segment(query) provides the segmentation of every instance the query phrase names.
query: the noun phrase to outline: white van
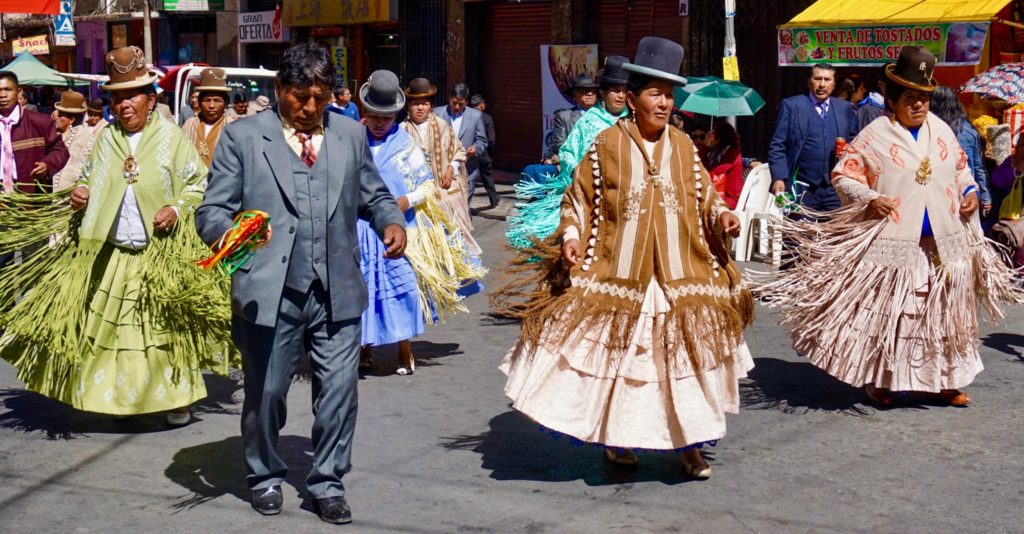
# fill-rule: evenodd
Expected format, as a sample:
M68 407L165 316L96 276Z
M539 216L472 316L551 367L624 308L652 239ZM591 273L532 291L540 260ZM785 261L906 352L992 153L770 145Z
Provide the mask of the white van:
M252 107L257 96L266 96L273 106L276 102L274 87L274 81L278 72L261 68L249 68L221 67L227 75L227 86L233 89L226 105L231 106L233 95L239 93L244 94ZM189 96L193 86L197 84L202 70L208 67L190 64L181 68L175 73L177 77L175 81L175 98L172 108L175 120L180 122L180 114L182 109L189 106Z

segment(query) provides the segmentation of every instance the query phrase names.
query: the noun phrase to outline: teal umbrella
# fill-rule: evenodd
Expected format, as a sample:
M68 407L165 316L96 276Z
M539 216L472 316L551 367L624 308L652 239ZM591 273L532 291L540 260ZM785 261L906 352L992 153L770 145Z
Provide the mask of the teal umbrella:
M717 117L734 116L752 116L765 105L763 98L753 89L737 81L728 81L712 76L705 77L687 77L687 86L675 88L673 96L675 105L679 110Z
M20 86L49 86L66 87L72 85L89 85L88 81L70 80L62 76L59 72L47 66L27 52L23 52L0 70L14 72L18 77Z

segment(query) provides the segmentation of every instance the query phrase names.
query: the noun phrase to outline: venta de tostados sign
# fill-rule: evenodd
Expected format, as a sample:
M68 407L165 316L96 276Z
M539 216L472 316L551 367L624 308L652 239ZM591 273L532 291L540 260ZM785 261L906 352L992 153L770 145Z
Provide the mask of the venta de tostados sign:
M238 13L238 38L240 43L255 43L286 42L290 40L288 29L283 27L281 21L281 10L279 8L273 11Z

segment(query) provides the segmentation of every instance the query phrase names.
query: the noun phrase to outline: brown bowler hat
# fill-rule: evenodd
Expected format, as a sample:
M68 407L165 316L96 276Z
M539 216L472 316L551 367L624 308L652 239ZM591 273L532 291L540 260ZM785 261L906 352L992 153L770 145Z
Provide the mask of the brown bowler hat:
M142 50L134 46L129 46L115 49L106 54L104 61L109 78L109 82L99 87L106 92L138 88L152 84L157 80L157 76L148 71L146 59Z
M885 66L885 75L893 82L901 86L914 90L931 93L937 88L937 82L932 78L937 58L925 48L915 45L909 45L903 47L895 64L889 64Z
M437 92L437 87L431 84L427 78L414 78L404 90L405 95L409 98L421 98L434 96Z
M54 105L57 110L65 113L74 114L84 114L87 110L85 103L85 98L83 94L71 90L62 92L60 102Z
M230 93L232 89L226 86L226 72L220 68L211 67L206 68L201 71L199 84L193 89L202 92L208 91Z
M94 98L90 100L87 106L87 111L98 113L102 113L104 108L104 104L102 99L98 98Z

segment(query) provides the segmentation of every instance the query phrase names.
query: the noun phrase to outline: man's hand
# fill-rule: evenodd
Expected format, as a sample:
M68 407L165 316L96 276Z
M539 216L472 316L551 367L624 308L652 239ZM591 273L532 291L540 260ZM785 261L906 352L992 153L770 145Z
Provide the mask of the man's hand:
M448 166L443 176L439 180L439 184L441 188L446 190L449 189L454 180L455 170L453 166Z
M979 202L976 191L972 191L962 199L960 207L960 215L965 218L967 218L974 214L979 209Z
M739 219L732 212L722 212L719 216L719 221L725 233L731 237L736 238L740 235L741 225Z
M153 222L153 226L156 231L168 231L172 229L177 219L177 215L171 207L165 206L158 211L155 216Z
M993 204L990 202L986 203L982 203L982 216L989 216L987 215L991 212Z
M43 162L36 162L31 172L31 176L38 178L45 177L48 173L47 165Z
M396 200L399 209L404 212L411 207L407 196L403 195Z
M85 186L78 186L71 192L70 202L72 209L79 210L87 206L90 194L89 188Z
M879 219L887 217L897 210L898 204L894 199L884 196L880 196L869 202L868 209L868 217L874 219Z
M581 242L577 239L571 239L563 243L562 248L562 258L571 268L579 263L581 252Z
M385 259L397 259L403 256L406 245L406 233L403 226L396 224L392 224L385 228L383 234L383 242L387 248L384 254Z
M781 194L781 193L785 192L786 187L785 186L785 181L781 180L775 180L771 186L771 193L775 195Z
M467 155L469 157L474 157L477 155L477 151L475 146L470 146L470 147L466 149Z

